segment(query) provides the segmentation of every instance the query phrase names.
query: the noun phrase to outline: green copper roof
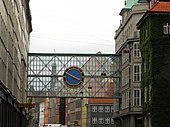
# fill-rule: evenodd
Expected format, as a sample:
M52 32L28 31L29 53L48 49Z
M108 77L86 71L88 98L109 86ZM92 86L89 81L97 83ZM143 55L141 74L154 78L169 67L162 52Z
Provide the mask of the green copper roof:
M125 0L125 6L126 8L130 8L138 2L140 0Z

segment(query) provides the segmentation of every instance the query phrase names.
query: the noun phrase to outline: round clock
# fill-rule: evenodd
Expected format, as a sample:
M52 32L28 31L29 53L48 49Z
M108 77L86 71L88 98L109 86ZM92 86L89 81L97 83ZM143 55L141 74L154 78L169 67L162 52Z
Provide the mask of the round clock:
M75 66L72 66L68 68L64 71L63 78L65 85L71 88L76 88L83 84L84 80L84 74L81 68L79 68Z

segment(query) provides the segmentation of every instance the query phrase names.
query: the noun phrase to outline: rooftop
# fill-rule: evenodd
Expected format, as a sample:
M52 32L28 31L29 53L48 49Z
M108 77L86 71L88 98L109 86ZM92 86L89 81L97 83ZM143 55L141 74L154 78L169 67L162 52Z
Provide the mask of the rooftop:
M149 11L150 12L170 12L170 2L156 2L158 3L154 3L156 4L152 7L151 8Z

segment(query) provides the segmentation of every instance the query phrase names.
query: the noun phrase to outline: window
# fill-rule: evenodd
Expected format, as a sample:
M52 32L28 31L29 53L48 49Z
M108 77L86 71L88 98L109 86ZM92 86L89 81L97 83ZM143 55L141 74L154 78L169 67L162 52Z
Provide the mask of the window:
M138 31L134 31L134 38L139 38L139 31L137 30ZM131 33L132 33L132 32L131 31Z
M110 124L110 118L105 118L105 124Z
M148 61L144 60L143 63L143 67L145 74L147 70L147 63L146 62Z
M151 94L152 90L152 86L150 84L149 87L149 101L151 101L151 100L152 92Z
M115 119L111 118L111 124L114 124L114 120Z
M104 108L103 110L103 106L99 106L98 108L98 112L103 112Z
M125 86L125 69L123 69L122 72L122 87Z
M129 48L127 47L126 46L122 52L122 62L123 64L129 60L129 55L128 51L129 53Z
M100 117L98 120L99 125L100 124L104 124L104 118Z
M141 90L139 89L135 89L133 95L133 101L134 99L133 104L135 106L141 106Z
M131 68L127 67L125 70L125 84L129 84L129 72L130 70L129 69Z
M78 108L82 106L82 102L83 101L79 100L77 101L76 102L76 108Z
M125 109L126 95L125 93L122 93L122 109Z
M70 121L73 121L75 118L75 114L73 113L71 113L69 119L70 117Z
M97 117L92 117L92 122L93 124L97 124Z
M140 57L141 55L139 46L139 42L136 42L132 45L134 45L133 56L136 57Z
M124 69L123 68L122 75L122 86L124 86L128 84L129 84L129 77L130 67L129 66L127 67Z
M122 94L122 109L128 108L129 106L129 96L130 92L128 91Z
M145 32L145 40L148 36L148 29L146 27Z
M114 105L114 112L116 112L120 110L119 105L119 103L117 101Z
M166 34L170 34L170 23L164 23L163 26L163 33Z
M149 127L152 127L151 120L150 116L148 121L149 123Z
M114 112L114 106L111 106L111 112Z
M128 90L126 93L126 98L125 107L128 108L129 106L129 99L130 101L129 97L130 93Z
M110 112L110 106L105 106L105 112Z
M92 112L97 112L97 106L92 106Z
M144 102L147 102L147 87L145 85L144 90Z
M141 81L141 65L139 64L137 64L133 66L133 80L134 82L138 82Z
M81 118L81 112L77 112L75 113L76 115L76 120L82 119Z

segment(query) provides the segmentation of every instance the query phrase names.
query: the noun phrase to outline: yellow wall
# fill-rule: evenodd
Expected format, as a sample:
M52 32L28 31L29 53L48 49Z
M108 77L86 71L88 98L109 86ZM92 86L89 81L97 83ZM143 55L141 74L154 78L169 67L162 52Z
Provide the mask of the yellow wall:
M82 104L83 104L82 109L82 118L81 116L82 120L82 126L80 127L86 127L87 119L87 108L85 104L89 101L88 100L87 98L84 98Z

